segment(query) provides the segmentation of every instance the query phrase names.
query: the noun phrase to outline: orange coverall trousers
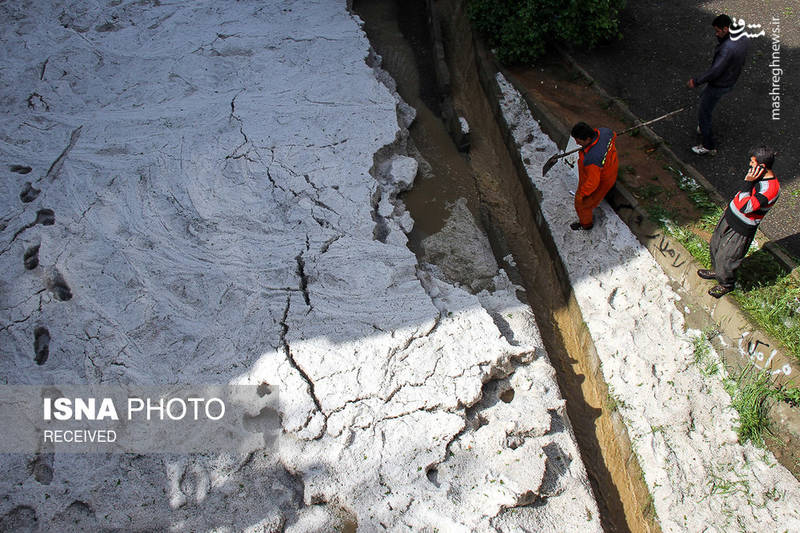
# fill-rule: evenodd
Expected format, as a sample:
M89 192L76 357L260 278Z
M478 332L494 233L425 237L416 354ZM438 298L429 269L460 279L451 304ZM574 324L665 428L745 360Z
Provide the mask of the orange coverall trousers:
M590 227L593 223L593 211L603 199L616 182L618 171L618 162L616 150L613 140L606 154L605 160L602 166L594 164L584 166L584 150L580 151L578 164L579 174L579 181L574 200L575 209L582 227Z

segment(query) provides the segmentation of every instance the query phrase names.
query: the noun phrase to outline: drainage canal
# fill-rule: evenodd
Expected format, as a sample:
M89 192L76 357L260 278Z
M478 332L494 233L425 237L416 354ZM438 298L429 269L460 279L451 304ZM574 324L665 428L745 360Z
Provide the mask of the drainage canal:
M486 80L485 53L473 43L463 0L354 0L353 9L364 21L366 32L375 51L382 57L382 66L396 80L398 93L418 112L409 132L423 163L415 187L402 198L416 222L409 239L409 247L425 260L424 239L442 229L455 204L467 209L490 238L495 256L502 265L507 254L513 254L517 273L515 281L525 288L558 379L601 513L605 531L659 531L652 513L652 503L631 450L623 424L607 404L607 388L601 378L593 346L554 250L547 234L536 225L536 205L531 205L521 183L516 153L508 148L494 113L495 104L481 86ZM469 151L464 153L464 137L457 137L458 147L451 134L454 117L463 116L469 126ZM444 80L436 60L443 54L448 68Z

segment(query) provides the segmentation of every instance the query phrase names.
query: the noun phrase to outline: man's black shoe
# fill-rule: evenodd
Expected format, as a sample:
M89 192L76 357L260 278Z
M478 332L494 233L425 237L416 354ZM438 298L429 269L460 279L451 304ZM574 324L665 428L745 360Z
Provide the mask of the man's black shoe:
M570 228L573 230L589 230L593 228L593 223L588 226L584 226L579 222L574 222L570 224Z
M709 280L714 279L716 278L716 274L713 270L705 269L700 269L697 271L697 275L701 278Z
M724 295L734 290L734 287L726 287L721 285L717 285L708 291L708 294L716 298L719 298Z

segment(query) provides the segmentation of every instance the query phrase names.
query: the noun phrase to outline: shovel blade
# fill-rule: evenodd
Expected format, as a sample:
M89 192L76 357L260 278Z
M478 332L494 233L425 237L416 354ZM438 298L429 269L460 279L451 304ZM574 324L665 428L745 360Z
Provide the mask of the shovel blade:
M560 153L555 155L551 156L543 166L542 169L542 176L544 176L555 164L558 161Z

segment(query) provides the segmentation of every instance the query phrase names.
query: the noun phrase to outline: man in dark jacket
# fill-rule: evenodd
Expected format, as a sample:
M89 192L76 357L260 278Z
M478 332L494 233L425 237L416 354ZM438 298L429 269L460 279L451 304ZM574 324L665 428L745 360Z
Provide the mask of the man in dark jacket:
M780 192L780 185L772 170L775 154L772 149L762 146L751 151L750 168L738 193L732 199L719 222L712 236L710 244L710 256L713 270L702 269L697 272L700 277L706 279L716 279L718 284L709 290L709 294L717 298L733 290L736 277L736 271L747 253L755 235L757 227L768 211L775 204Z
M716 47L711 67L704 74L691 78L687 83L688 87L695 88L707 83L707 85L700 97L698 113L698 131L702 136L702 144L692 147L692 151L699 155L715 155L716 151L712 131L712 112L721 97L731 91L740 74L744 64L749 40L746 34L738 34L736 40L731 39L730 28L732 21L727 15L723 14L718 16L713 20L712 25L719 43Z

